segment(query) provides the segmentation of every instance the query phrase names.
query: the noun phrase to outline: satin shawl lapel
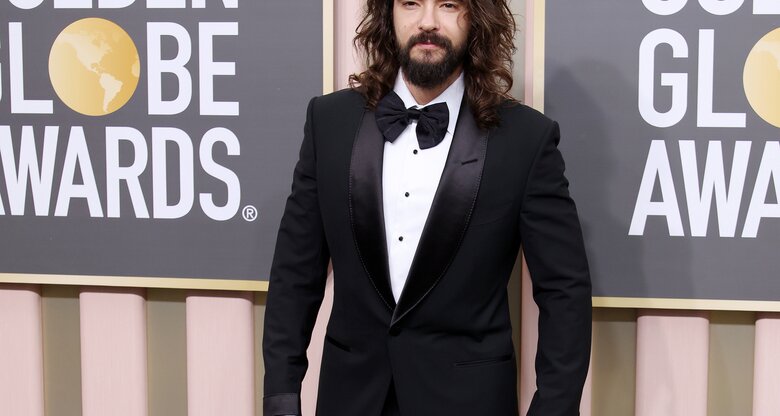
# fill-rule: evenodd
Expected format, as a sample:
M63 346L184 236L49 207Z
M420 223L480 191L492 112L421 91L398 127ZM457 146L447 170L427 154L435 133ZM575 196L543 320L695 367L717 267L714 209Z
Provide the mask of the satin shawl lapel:
M350 218L357 251L365 271L380 296L389 309L393 310L396 306L390 283L383 208L382 175L384 140L376 124L374 112L365 111L360 128L354 141L351 158L349 181L349 196Z
M453 260L466 230L476 199L482 174L487 146L487 132L479 130L464 97L452 143L432 205L403 290L393 315L391 326L394 325L418 304L440 280ZM381 242L385 242L383 233Z

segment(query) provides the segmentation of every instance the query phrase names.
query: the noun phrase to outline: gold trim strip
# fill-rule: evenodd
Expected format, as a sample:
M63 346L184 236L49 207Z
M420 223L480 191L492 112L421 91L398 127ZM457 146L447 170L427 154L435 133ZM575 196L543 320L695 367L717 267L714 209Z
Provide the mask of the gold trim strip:
M528 0L533 2L533 75L533 98L532 107L542 112L544 111L545 53L545 0Z
M263 292L268 291L268 281L185 278L73 275L51 274L32 274L0 273L0 283L14 283L93 286L160 288L183 289L218 290L252 291ZM606 308L664 309L697 310L748 311L759 312L780 312L780 301L768 301L709 299L655 298L620 297L592 297L593 307Z
M50 284L55 285L107 286L114 287L133 287L156 288L187 289L222 290L253 291L263 292L268 291L268 282L252 280L235 280L183 278L145 277L72 275L50 274L30 274L0 273L0 283Z
M334 21L335 17L334 12L334 0L323 0L323 88L323 94L327 94L334 91Z
M769 312L780 312L780 301L763 301L741 300L711 299L654 298L618 297L592 297L593 307L612 308L662 309L707 310L738 311Z

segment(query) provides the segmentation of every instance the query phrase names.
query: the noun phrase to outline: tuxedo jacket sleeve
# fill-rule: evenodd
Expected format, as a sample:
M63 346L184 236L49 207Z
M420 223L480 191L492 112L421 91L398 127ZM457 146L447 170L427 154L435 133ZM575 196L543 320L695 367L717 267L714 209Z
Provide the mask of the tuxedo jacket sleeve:
M522 204L519 223L524 255L532 278L533 296L539 308L539 337L536 361L537 387L528 416L578 415L582 389L588 369L591 341L591 287L587 261L576 208L568 193L568 182L564 175L564 161L557 147L560 137L558 124L552 121L540 145L530 170Z
M312 136L313 124L312 110L316 98L312 98L308 106L303 140L298 161L294 169L292 189L286 205L277 238L276 248L271 270L264 325L263 348L265 369L264 416L300 415L300 389L308 364L306 352L319 308L324 294L329 256L318 201L314 141Z

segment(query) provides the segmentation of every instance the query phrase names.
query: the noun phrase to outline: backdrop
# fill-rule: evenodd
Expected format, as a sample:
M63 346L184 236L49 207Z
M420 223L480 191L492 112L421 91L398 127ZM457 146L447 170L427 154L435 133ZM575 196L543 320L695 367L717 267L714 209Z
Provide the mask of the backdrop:
M267 280L275 238L302 136L307 100L323 91L322 1L88 0L11 0L0 2L0 272L5 273L161 277Z
M780 300L780 256L776 255L780 240L780 205L777 200L780 181L780 31L777 24L780 6L770 1L666 1L652 0L621 2L595 0L572 3L546 2L544 79L545 113L562 123L562 150L567 158L567 172L583 223L594 286L594 296L703 299Z

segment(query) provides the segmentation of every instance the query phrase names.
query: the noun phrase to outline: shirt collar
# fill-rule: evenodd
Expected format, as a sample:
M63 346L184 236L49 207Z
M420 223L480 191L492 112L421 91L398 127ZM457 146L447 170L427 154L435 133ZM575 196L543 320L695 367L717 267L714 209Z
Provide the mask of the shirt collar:
M415 106L421 108L434 104L442 102L446 102L449 110L449 119L447 132L453 135L456 124L465 89L464 74L462 71L456 80L451 83L443 92L429 103L425 105L418 104L409 90L400 69L399 68L394 87L394 91L402 100L406 108Z

